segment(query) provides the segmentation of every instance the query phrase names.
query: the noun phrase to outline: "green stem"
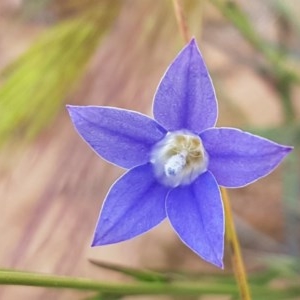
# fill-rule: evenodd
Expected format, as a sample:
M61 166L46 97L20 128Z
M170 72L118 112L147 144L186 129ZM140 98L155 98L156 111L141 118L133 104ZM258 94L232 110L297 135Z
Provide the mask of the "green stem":
M54 288L67 288L71 289L92 291L99 292L106 295L162 295L185 296L214 295L229 295L233 297L239 296L237 288L230 283L228 284L216 282L205 282L181 283L177 282L171 283L159 283L155 282L149 283L123 284L99 282L99 281L82 278L77 278L62 276L50 275L39 273L25 272L13 270L0 270L0 285L13 285L30 286ZM253 295L254 299L271 299L275 300L284 299L289 299L289 297L299 295L300 291L300 288L298 284L283 289L272 289L268 287L257 285L253 285Z
M15 285L32 286L52 288L66 288L78 290L82 290L99 292L106 295L163 295L186 296L213 295L229 295L233 297L238 296L238 289L230 283L203 282L181 283L177 282L171 283L159 283L155 282L149 283L128 284L106 283L90 279L61 276L12 270L0 270L0 285ZM273 289L267 286L255 285L253 287L253 295L254 299L289 299L289 297L299 295L300 291L299 285L295 284L284 289Z
M133 284L135 283L128 284L106 283L88 279L43 274L39 273L23 272L19 272L11 270L0 271L0 285L14 285L33 286L59 288L68 288L80 290L98 291L98 292L115 295L178 295L185 296L189 295L214 294L218 294L237 295L237 289L233 286L226 284L213 284L215 283L196 284L168 283L170 284L162 283L141 283Z
M95 265L100 267L103 268L121 273L132 277L138 280L152 282L169 282L174 279L171 275L163 273L156 272L148 270L142 270L119 265L90 259L89 261Z

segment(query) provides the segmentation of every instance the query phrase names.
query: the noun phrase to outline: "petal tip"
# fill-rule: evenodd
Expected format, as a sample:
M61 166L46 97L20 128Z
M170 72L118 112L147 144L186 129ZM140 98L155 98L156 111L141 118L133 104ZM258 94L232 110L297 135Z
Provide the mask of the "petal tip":
M294 151L294 147L292 146L284 146L284 152L288 153L287 154L291 152L293 149Z
M74 115L76 108L79 108L76 106L67 104L66 107L67 110L70 116L72 117L72 115Z
M224 270L224 265L223 260L219 260L221 261L216 261L218 262L214 263L214 265L223 270Z
M99 246L95 243L94 244L94 240L91 244L91 247Z
M92 239L91 247L99 246L98 239L97 240L95 236L93 240Z
M189 44L192 45L197 45L196 38L193 36L190 41Z
M75 107L73 105L67 104L65 105L67 106L65 106L68 111L73 109Z
M91 244L91 247L102 246L108 244L110 243L105 243L104 240L103 240L97 236L95 235Z
M216 257L216 256L212 258L211 256L210 258L199 256L201 257L207 262L214 265L215 266L223 270L224 269L223 256L222 254L221 257Z
M294 147L292 146L285 146L281 145L281 152L280 150L281 157L281 161L280 159L279 163L288 156L288 154L294 150Z
M200 52L198 47L197 42L195 37L192 37L192 38L188 44L187 47L193 48L192 49L192 51L195 51Z

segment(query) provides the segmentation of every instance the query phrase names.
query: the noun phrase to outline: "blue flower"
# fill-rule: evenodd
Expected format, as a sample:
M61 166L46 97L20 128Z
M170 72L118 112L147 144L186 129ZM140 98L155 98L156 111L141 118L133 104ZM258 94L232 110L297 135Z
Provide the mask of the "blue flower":
M72 121L79 134L98 155L116 165L129 170L114 183L106 196L95 231L93 246L111 244L130 239L149 230L167 218L183 243L205 260L219 267L223 267L224 237L224 213L219 186L232 188L245 186L270 173L292 149L240 130L232 128L216 128L217 110L216 96L210 76L194 39L182 50L167 70L159 85L154 98L153 110L154 120L137 112L110 107L92 106L68 106Z

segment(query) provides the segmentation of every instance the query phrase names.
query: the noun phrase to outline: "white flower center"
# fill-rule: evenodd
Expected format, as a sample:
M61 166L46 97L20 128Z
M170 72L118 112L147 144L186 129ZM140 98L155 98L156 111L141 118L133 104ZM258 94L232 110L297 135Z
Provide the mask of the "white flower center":
M207 170L208 160L208 156L204 148L200 137L189 132L183 131L175 131L167 134L164 139L157 143L154 147L151 154L151 161L154 166L155 174L159 181L165 185L173 187L189 184L195 180L199 175Z

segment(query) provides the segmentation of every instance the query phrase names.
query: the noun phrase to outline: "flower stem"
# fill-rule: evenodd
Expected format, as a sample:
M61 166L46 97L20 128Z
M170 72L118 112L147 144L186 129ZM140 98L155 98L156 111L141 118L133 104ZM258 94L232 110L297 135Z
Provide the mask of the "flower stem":
M240 247L235 228L232 215L229 198L226 189L222 188L221 187L221 191L224 205L226 225L225 224L226 238L231 250L231 255L234 273L239 287L241 299L244 300L251 300L250 291L247 279L247 275L245 269L241 253ZM173 0L174 10L179 28L182 36L185 42L189 42L190 36L189 31L180 1L181 0Z
M180 30L181 35L185 42L186 43L188 43L190 39L190 35L188 26L184 15L182 6L180 2L180 0L173 0L173 2L174 10L178 26Z
M231 253L232 264L237 282L239 287L241 299L246 300L251 300L250 291L247 279L247 275L245 269L242 257L240 246L236 232L234 223L228 194L225 188L221 188L222 197L224 206L226 223L225 226L226 240L229 246Z
M84 278L78 278L37 273L16 271L12 270L0 270L0 285L14 285L33 286L59 288L67 288L81 290L95 291L107 294L116 295L174 295L189 296L207 294L236 295L237 291L235 287L229 284L211 283L192 284L184 283L184 284L176 282L172 283L132 283L128 284L108 283L98 281Z

